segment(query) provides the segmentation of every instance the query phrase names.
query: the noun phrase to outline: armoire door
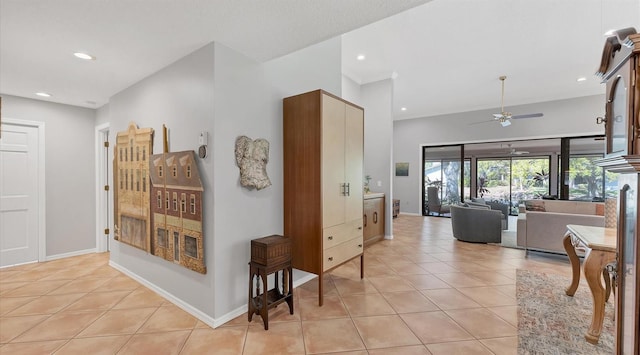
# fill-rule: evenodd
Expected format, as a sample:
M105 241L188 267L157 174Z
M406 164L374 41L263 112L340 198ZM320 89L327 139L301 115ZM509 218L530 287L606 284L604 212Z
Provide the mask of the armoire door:
M322 168L323 228L327 228L333 226L341 224L345 222L345 105L344 103L327 95L322 94L322 101Z
M346 210L345 221L351 221L361 219L363 214L363 157L364 135L363 131L364 123L364 112L360 109L346 104L345 117L345 182L347 183Z

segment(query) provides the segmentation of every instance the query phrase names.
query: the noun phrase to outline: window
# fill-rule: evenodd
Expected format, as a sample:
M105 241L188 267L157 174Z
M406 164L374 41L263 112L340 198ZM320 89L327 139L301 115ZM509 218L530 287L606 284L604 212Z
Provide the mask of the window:
M133 139L130 139L130 156L132 162L133 160Z
M173 210L176 211L178 210L177 193L175 192L173 192Z
M185 255L193 258L197 258L198 256L197 239L191 236L185 235L184 238L185 245L184 247Z
M187 177L187 178L191 178L191 165L189 165L191 164L187 165L186 173Z
M139 169L136 169L136 191L140 191L140 187L141 173Z
M162 208L162 192L158 190L157 193L157 208L160 209Z
M125 189L129 190L128 189L129 184L128 181L128 177L129 175L128 170L129 169L125 170Z
M168 245L167 231L165 229L159 228L158 227L157 234L157 238L158 246L166 248Z
M140 150L138 145L136 148L136 161L139 161L140 154Z
M162 165L159 165L158 168L158 175L159 177L163 177L163 169Z
M195 194L191 194L190 197L190 210L191 214L195 214L196 212L196 201Z
M177 167L178 166L174 165L172 167L172 175L175 179L177 176Z
M142 172L142 180L143 192L146 192L147 179L146 176L146 170L143 169Z
M134 188L134 172L132 168L130 174L130 180L131 186L130 188L132 192Z
M128 161L128 155L127 157L128 151L125 147L124 151L125 155L124 153L125 159L124 157L125 162Z
M168 191L166 193L166 203L165 207L168 211L170 207L170 195Z
M143 146L143 150L142 159L144 162L146 159L146 148L147 147Z
M120 188L122 191L124 184L123 178L124 180L123 174L123 170L121 169L119 169L119 176Z
M123 150L121 147L119 150L119 159L121 163L123 160Z
M181 195L181 211L182 213L186 213L186 195L187 194L183 193Z

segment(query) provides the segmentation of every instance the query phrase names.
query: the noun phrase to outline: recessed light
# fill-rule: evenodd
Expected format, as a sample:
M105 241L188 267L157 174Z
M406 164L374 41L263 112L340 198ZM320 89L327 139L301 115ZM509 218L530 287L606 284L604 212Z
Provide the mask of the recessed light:
M408 109L406 107L402 107L401 110L401 111L405 111Z
M588 79L585 77L579 77L578 79L577 77L577 82L580 82L585 81Z
M80 59L87 60L94 60L97 59L93 56L89 54L81 52L76 52L75 51L74 56Z
M364 58L366 58L364 54L361 54L357 56L357 60L362 61L366 59Z
M36 94L37 96L46 97L51 97L52 95L48 93L44 92L37 92Z

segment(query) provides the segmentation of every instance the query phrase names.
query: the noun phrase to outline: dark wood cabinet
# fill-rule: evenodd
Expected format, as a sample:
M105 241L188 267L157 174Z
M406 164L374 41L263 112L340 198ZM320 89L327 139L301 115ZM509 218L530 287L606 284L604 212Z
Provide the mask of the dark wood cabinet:
M385 220L384 216L385 206L385 196L381 193L364 194L363 223L364 229L363 234L365 247L384 238L385 232Z
M316 91L285 98L283 103L284 207L284 235L291 238L293 268L319 275L319 305L323 304L323 274L359 256L362 264L363 247L363 189L364 109L321 90Z
M393 213L392 217L395 218L397 218L400 212L400 200L398 199L393 199Z

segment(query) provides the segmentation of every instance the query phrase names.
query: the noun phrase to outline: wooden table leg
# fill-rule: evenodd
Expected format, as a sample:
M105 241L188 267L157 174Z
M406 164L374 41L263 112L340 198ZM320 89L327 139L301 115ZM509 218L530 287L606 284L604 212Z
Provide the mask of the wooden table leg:
M587 342L594 344L598 343L601 332L605 308L605 288L602 284L602 271L606 264L615 259L615 253L600 251L591 251L587 256L584 263L584 269L585 277L592 293L593 301L593 308L592 321L589 329L585 335Z
M570 286L566 288L565 293L569 296L573 296L577 290L580 278L580 262L572 242L572 237L570 232L567 232L564 237L563 241L563 245L565 250L566 251L570 261L572 270L572 280Z
M260 310L260 314L263 320L264 328L266 330L268 330L268 292L267 275L264 269L263 269L259 271L264 286L262 294L262 304Z

